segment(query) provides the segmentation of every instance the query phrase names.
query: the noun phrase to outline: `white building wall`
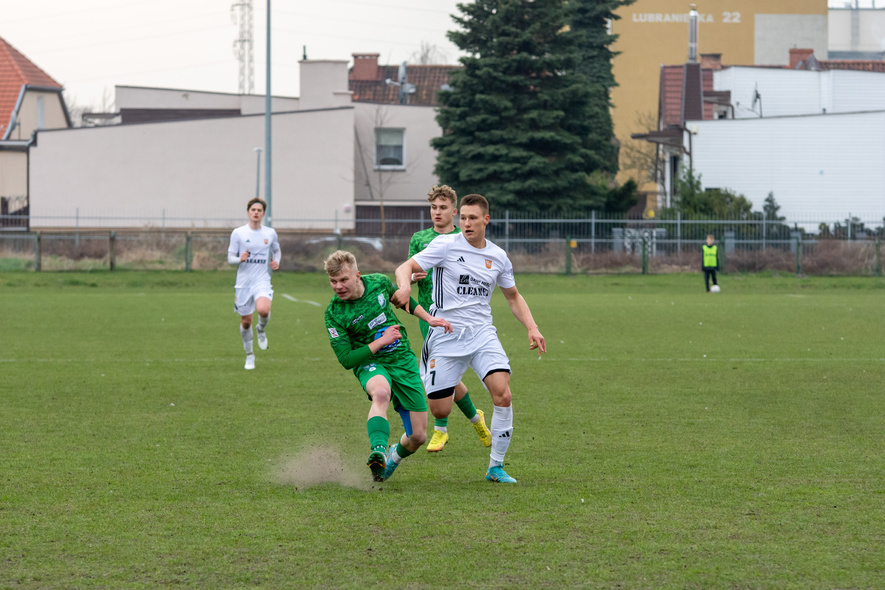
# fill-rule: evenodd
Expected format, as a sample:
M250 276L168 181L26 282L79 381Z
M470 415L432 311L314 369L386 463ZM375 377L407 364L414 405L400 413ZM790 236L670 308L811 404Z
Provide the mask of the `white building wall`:
M265 113L265 97L261 95L244 95L177 89L119 86L115 86L115 105L117 109L222 109L231 110L240 109L243 115ZM272 112L285 112L299 109L299 99L288 97L272 97Z
M79 223L80 227L232 227L246 222L245 203L256 194L257 161L254 147L264 146L264 118L259 115L218 119L114 126L41 132L31 152L30 179L31 228L69 227ZM274 227L332 229L336 209L353 202L353 108L343 108L273 116L273 173L272 210Z
M761 113L766 117L802 114L816 114L821 112L820 93L820 72L797 70L743 67L729 67L714 73L714 89L718 91L731 91L731 100L735 108L735 118L758 118L760 110L759 102L753 105L754 94L757 90L761 97Z
M753 107L754 93L757 89L761 97L761 112L764 117L771 117L880 110L885 108L885 73L842 70L821 71L791 70L745 67L729 67L714 73L714 89L718 91L731 91L732 103L735 107L735 118L758 118L760 114L759 102Z
M761 65L789 65L789 49L794 47L813 48L817 56L826 56L828 48L828 28L827 15L767 14L756 14L754 30L754 63Z
M360 139L355 148L355 180L354 184L355 200L362 202L376 202L383 198L385 202L409 202L413 204L426 204L426 195L432 185L439 181L433 170L436 160L436 151L430 146L430 140L441 135L441 129L435 120L436 112L434 107L403 105L384 105L365 103L354 103L356 122L356 131ZM374 165L375 159L374 131L375 127L405 128L404 170L377 170Z
M868 9L851 10L845 9L829 9L828 24L829 50L845 52L851 51L864 52L885 52L885 10Z
M846 220L850 214L870 222L881 221L885 213L885 111L870 113L836 114L795 117L708 121L696 121L698 133L692 137L692 163L705 188L728 189L749 198L756 210L761 210L765 199L771 191L781 208L780 213L791 223Z

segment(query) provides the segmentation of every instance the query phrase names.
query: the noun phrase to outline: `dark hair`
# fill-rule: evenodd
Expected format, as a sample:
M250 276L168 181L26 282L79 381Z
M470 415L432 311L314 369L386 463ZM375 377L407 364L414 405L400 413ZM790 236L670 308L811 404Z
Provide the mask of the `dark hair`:
M489 215L489 205L487 199L481 195L477 194L470 194L463 197L460 202L460 208L462 208L469 205L478 206L482 209L484 215Z
M258 197L255 197L250 200L247 204L247 211L250 209L253 204L261 204L263 211L265 211L266 213L267 206L266 202L262 199Z

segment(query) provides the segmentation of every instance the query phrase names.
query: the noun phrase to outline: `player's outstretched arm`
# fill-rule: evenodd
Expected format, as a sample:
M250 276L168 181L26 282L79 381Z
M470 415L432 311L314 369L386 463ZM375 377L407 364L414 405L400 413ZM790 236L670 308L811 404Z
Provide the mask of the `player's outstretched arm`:
M412 273L419 272L423 270L414 259L410 258L396 269L395 276L398 289L390 298L391 302L398 308L403 308L408 312L412 313L409 307L409 300L411 296L411 277Z
M416 305L412 313L413 315L426 322L430 327L444 327L445 333L451 333L453 330L451 325L447 320L430 315L422 306Z
M538 350L539 357L542 352L546 352L546 343L544 337L539 331L538 327L534 320L530 310L526 302L515 286L508 288L502 288L502 291L514 316L527 328L530 350Z

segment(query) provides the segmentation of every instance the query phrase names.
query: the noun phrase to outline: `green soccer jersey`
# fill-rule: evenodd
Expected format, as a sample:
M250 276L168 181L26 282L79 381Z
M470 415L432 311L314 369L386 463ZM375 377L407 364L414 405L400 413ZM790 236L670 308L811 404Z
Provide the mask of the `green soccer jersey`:
M325 324L329 334L330 344L342 366L348 369L355 369L368 362L378 362L393 361L412 352L405 327L400 327L401 339L383 348L373 355L368 346L371 342L380 337L384 330L400 323L388 298L396 291L396 287L387 276L380 274L369 274L361 277L366 292L357 300L341 300L337 295L333 296L325 312Z
M439 233L432 227L427 229L417 232L411 237L409 248L409 258L422 251L429 245L432 240L441 235L449 235ZM419 293L418 302L424 309L429 311L432 300L432 276L429 272L426 277L417 282ZM456 227L448 234L453 234L460 233L460 228Z

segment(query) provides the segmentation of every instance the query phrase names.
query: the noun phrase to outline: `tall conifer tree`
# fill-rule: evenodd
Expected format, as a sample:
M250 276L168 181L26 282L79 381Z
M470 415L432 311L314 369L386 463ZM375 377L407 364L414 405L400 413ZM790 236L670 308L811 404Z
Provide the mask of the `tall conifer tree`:
M581 43L586 44L587 31L573 26L571 19L579 4L560 0L477 0L471 4L459 4L461 15L453 17L460 29L449 33L449 38L468 55L460 60L464 68L451 73L452 90L440 93L441 107L437 117L444 134L431 143L438 151L436 174L462 194L478 192L488 197L494 208L533 213L565 213L582 211L602 205L597 191L587 182L588 174L596 170L612 171L611 123L606 92L594 92L591 81L582 69ZM608 114L608 126L598 130L600 113ZM620 0L600 0L607 5L621 4Z

